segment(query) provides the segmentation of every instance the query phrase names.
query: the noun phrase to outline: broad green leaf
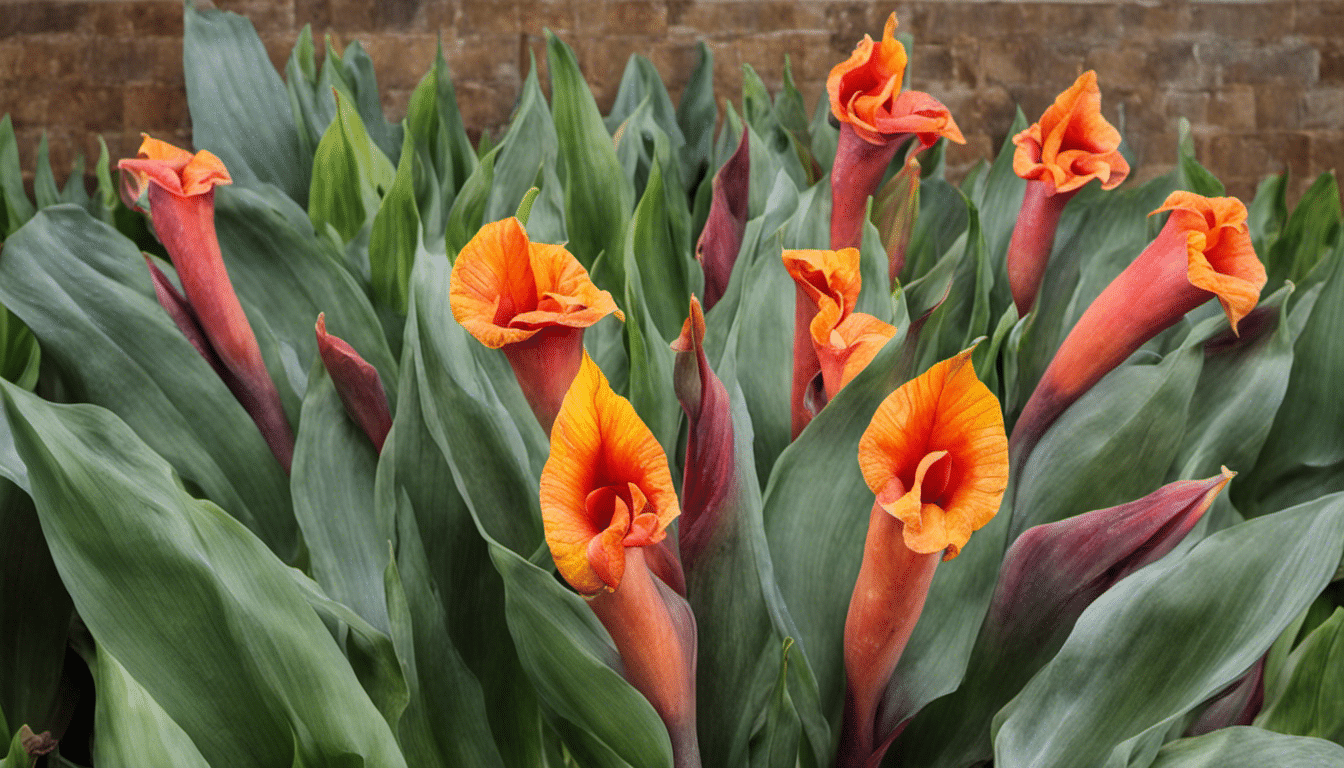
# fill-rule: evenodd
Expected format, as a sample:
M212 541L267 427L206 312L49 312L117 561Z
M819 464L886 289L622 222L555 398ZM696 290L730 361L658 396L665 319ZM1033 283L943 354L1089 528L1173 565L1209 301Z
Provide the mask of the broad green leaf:
M1248 227L1255 252L1263 261L1268 257L1273 245L1279 237L1288 218L1288 212L1286 198L1287 176L1284 172L1266 177L1257 188L1256 195L1248 206ZM1265 290L1275 290L1267 285Z
M393 639L406 672L411 700L400 729L407 758L440 762L446 765L535 766L527 739L520 736L527 712L536 710L535 698L523 679L503 615L503 585L488 558L484 544L454 482L453 473L425 425L416 323L408 323L396 417L379 460L375 491L378 517L395 517L397 526L397 561L385 577ZM434 724L457 723L451 732ZM483 690L480 679L494 681Z
M49 146L45 130L40 139L37 154L34 179L34 191L38 209L61 203L60 192L55 179L49 156Z
M0 300L32 329L70 397L107 407L127 422L156 452L167 458L185 481L257 532L277 553L289 558L295 547L295 527L286 478L254 424L210 366L190 344L157 303L143 259L134 244L74 206L55 206L44 211L5 244L4 258L0 260Z
M22 745L22 733L16 730L15 734L10 742L8 752L4 758L0 758L0 768L30 768L33 762Z
M501 147L496 147L484 155L455 198L447 219L445 237L447 253L454 260L457 253L465 246L485 222L483 218L489 195L493 186L494 164Z
M676 112L666 88L657 70L649 59L638 54L632 54L627 61L610 113L603 120L608 133L613 134L647 99L654 123L669 137L674 153L679 151L685 140Z
M986 255L994 277L995 287L992 310L996 317L1011 301L1011 294L1007 287L1006 254L1025 193L1026 181L1015 174L1012 160L1016 149L1012 139L1029 124L1019 107L994 162L979 179L980 183L962 186L979 212L985 240ZM931 209L922 205L920 214L921 218ZM940 205L932 211L942 210ZM919 276L917 271L910 276ZM924 190L928 189L927 181Z
M1344 216L1341 212L1341 200L1337 181L1333 173L1323 173L1304 194L1288 218L1279 237L1270 247L1267 253L1260 253L1269 274L1267 290L1273 290L1285 279L1301 285L1316 266L1341 239L1341 227Z
M1165 558L1119 582L1085 610L1062 649L995 718L995 766L1123 766L1148 763L1174 721L1245 672L1332 578L1344 540L1344 495L1336 494L1215 533L1182 556Z
M962 198L968 213L968 226L965 233L931 271L930 276L945 270L944 281L932 296L927 296L924 306L929 306L927 299L933 299L932 311L918 330L916 364L913 370L922 371L939 361L949 358L972 345L974 340L990 332L990 297L994 279L986 254L977 211L969 200ZM916 287L912 282L910 289L914 294Z
M416 203L413 167L415 163L414 143L411 132L406 131L401 157L392 186L382 200L373 220L369 243L369 253L372 295L374 299L401 314L405 314L408 304L410 275L420 235L421 223Z
M1344 738L1344 666L1344 609L1336 608L1330 619L1310 633L1290 655L1282 673L1286 680L1277 696L1267 702L1255 721L1258 726L1281 733L1322 738L1339 744Z
M683 181L689 185L687 189L693 189L699 184L701 179L712 176L714 128L717 121L717 110L713 90L713 77L714 59L712 50L701 40L697 45L698 60L681 95L676 112L676 119L686 141L679 153Z
M48 550L32 500L25 491L7 480L0 480L0 529L6 533L0 539L0 714L0 733L9 734L2 719L8 718L15 725L28 724L38 732L57 728L59 724L52 721L61 680L73 607Z
M1321 268L1328 268L1321 291L1294 346L1292 366L1282 404L1261 450L1254 470L1233 496L1233 500L1246 515L1262 514L1279 504L1299 502L1339 488L1329 486L1339 484L1338 466L1344 459L1344 435L1335 427L1344 417L1344 408L1333 385L1344 372L1344 345L1339 344L1339 329L1344 326L1344 250L1337 249L1330 259L1321 263Z
M405 766L392 734L328 632L294 583L289 569L244 527L213 504L188 496L170 467L112 413L92 405L58 406L4 383L7 413L19 452L28 467L38 514L55 562L79 614L100 646L106 649L184 731L211 764L289 767L296 758L319 765L357 755L366 766Z
M1259 768L1270 765L1280 768L1315 768L1319 766L1344 764L1344 747L1321 739L1283 735L1252 727L1233 727L1215 731L1203 736L1174 741L1162 746L1150 768Z
M1177 169L1179 173L1179 187L1206 197L1221 197L1226 195L1225 187L1217 178L1199 163L1195 156L1193 137L1189 120L1183 117L1178 120L1178 145L1177 152L1178 158Z
M286 88L300 146L305 154L311 157L335 114L335 105L332 88L329 77L319 78L316 63L311 24L305 24L299 35L285 69Z
M309 553L312 576L332 598L350 607L355 613L384 633L389 631L383 576L387 566L389 541L393 538L393 520L378 518L374 504L374 478L379 453L359 426L349 417L321 360L312 366L296 441L290 482L296 518Z
M285 84L274 69L265 48L250 21L234 13L210 9L203 10L190 3L184 9L184 65L188 105L194 129L193 142L197 148L210 150L224 162L236 184L253 185L259 182L276 185L302 206L307 206L313 155L303 152Z
M579 69L573 50L548 31L547 47L551 84L552 110L559 142L560 178L564 181L566 225L570 238L569 249L591 271L598 253L611 254L607 265L614 268L615 281L611 285L598 284L609 290L619 291L623 285L622 264L613 255L621 254L634 201L634 190L629 179L622 174L610 134L606 130L592 94Z
M339 59L344 83L348 85L354 98L355 105L372 141L394 164L399 162L399 153L403 142L402 125L387 122L383 110L372 61L359 41L355 40L348 45ZM329 56L324 63L335 63L335 58Z
M962 233L966 231L969 223L967 199L957 188L938 178L922 179L920 187L920 208L916 218L907 249L906 264L901 273L902 280L911 290L915 281L927 275L956 244ZM915 311L915 317L919 316L923 311Z
M1172 468L1179 478L1207 477L1215 474L1223 464L1237 472L1246 472L1252 469L1285 393L1293 360L1293 339L1286 309L1291 291L1285 288L1268 298L1241 323L1241 336L1233 336L1217 317L1212 323L1220 332L1202 343L1205 358L1190 406L1185 428L1185 438Z
M544 167L549 166L553 174L558 154L558 140L556 129L533 65L524 83L520 100L512 118L509 129L502 139L500 152L495 161L494 175L482 223L497 221L513 215L526 192L537 183ZM564 242L563 218L555 222L546 222L545 206L534 211L537 217L535 223L529 217L528 232L544 242ZM543 237L541 233L558 225L560 236L554 239Z
M100 768L208 768L209 764L183 729L124 667L104 648L99 648L92 667L96 690L94 725L97 737L93 742L93 759Z
M1030 526L1057 521L1090 510L1109 507L1141 497L1161 486L1181 446L1183 426L1199 377L1204 356L1202 346L1194 342L1168 355L1155 365L1126 364L1111 372L1063 413L1027 457L1018 473L1009 542Z
M674 472L681 465L676 454L677 439L682 413L673 389L672 371L673 356L664 326L676 323L676 305L689 306L689 295L684 288L684 277L680 289L675 284L681 255L667 249L669 234L661 163L655 163L648 183L629 227L624 252L626 283L624 294L626 315L625 326L630 364L628 394L631 403L667 454ZM640 267L649 264L651 258L670 279L644 281L644 276L657 277L660 271ZM654 311L664 323L655 322Z
M319 143L313 161L308 208L314 227L319 230L329 224L340 234L344 242L354 239L367 219L371 219L379 209L381 196L393 186L397 174L387 155L375 144L358 112L348 98L336 93L336 114Z
M230 278L254 326L264 325L273 334L276 348L266 362L283 396L289 390L296 406L306 390L307 371L317 354L314 326L318 313L325 313L329 331L347 342L378 371L385 382L396 381L396 365L379 321L364 289L340 262L340 257L329 240L316 234L302 209L273 190L224 187L216 194L216 228Z
M13 129L10 115L6 113L0 121L0 210L5 216L0 222L4 227L0 232L0 240L6 239L16 231L35 214L35 208L25 192L16 139Z
M789 652L793 644L792 637L783 641L778 675L769 702L764 706L765 723L761 733L754 743L752 766L763 768L791 768L798 763L798 752L802 735L801 723L796 712L787 687L787 672Z
M633 768L671 768L671 745L665 728L648 700L626 682L618 671L621 662L607 634L583 598L559 583L549 571L539 568L510 549L491 541L489 551L506 585L506 607L510 627L523 666L543 702L559 717L568 721Z

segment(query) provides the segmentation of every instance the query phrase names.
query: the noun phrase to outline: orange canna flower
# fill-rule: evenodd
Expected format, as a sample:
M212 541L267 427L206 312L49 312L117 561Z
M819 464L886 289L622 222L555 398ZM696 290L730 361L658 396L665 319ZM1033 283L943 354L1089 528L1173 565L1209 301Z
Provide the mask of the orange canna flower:
M596 364L584 353L580 370L566 395L552 431L551 452L541 478L541 501L546 537L562 576L579 592L588 596L619 588L624 564L623 548L644 546L664 540L667 525L681 512L664 451L628 401L614 392Z
M1253 249L1246 221L1247 208L1236 198L1208 198L1185 191L1175 191L1153 214L1170 211L1171 215L1156 239L1092 302L1060 346L1015 424L1012 440L1016 467L1059 415L1093 385L1156 334L1176 323L1181 317L1210 298L1217 296L1235 333L1240 320L1254 308L1268 276Z
M833 67L826 81L832 112L841 123L852 127L859 137L872 144L879 144L912 134L917 135L923 147L931 146L940 137L944 136L958 143L964 143L964 139L947 109L928 94L902 91L903 78L907 57L903 44L895 39L896 17L892 12L885 25L882 40L875 43L868 34L856 46L849 59Z
M919 617L938 562L956 556L975 530L984 526L998 511L1008 480L1008 449L998 399L976 378L968 349L899 387L881 403L859 443L858 460L866 482L876 495L866 538L863 559L846 618L844 650L847 688L838 767L876 765L890 742L889 733L878 733L878 706Z
M860 255L857 249L851 247L838 250L785 250L782 257L785 267L797 285L795 325L793 397L793 436L799 434L812 415L806 404L809 392L818 373L822 375L825 400L829 400L869 363L881 349L897 332L896 328L870 315L854 311L861 286Z
M1099 90L1095 72L1087 71L1046 110L1040 121L1015 136L1014 171L1028 182L1007 255L1007 270L1019 316L1024 316L1032 308L1052 249L1059 220L1065 206L1075 193L1094 178L1099 179L1103 189L1111 189L1119 185L1129 174L1128 164L1118 150L1121 139L1117 130L1101 115Z
M1121 139L1119 132L1101 115L1100 92L1095 71L1083 72L1070 88L1060 94L1037 122L1014 137L1015 151L1013 165L1015 173L1024 179L1050 181L1056 193L1077 190L1094 178L1101 180L1103 189L1113 189L1127 177L1130 167L1118 150Z
M960 144L965 140L947 108L927 93L901 90L907 59L904 47L894 36L897 21L894 13L888 17L881 42L875 42L867 35L857 45L850 58L834 67L828 77L827 86L832 112L842 125L831 175L833 201L830 246L834 249L860 245L867 198L874 193L886 169L898 150L911 135L918 139L918 151L933 145L941 136Z
M175 291L166 280L155 279L156 294L199 351L202 334L216 358L203 354L218 370L226 368L225 382L256 423L279 462L289 471L294 440L275 386L266 369L256 338L227 275L214 226L214 186L230 184L232 180L221 161L207 150L193 153L144 135L138 158L120 160L127 202L131 207L147 191L155 233L168 251L185 292L185 301L166 301ZM192 336L191 323L181 320L185 304L201 333Z
M668 728L677 768L700 765L695 725L695 623L688 604L651 567L670 522L679 515L678 501L664 452L627 400L615 394L597 365L584 352L579 369L554 421L550 454L540 478L540 499L546 539L561 575L583 595L616 644L628 681L650 701Z
M969 539L971 532L985 526L997 511L1006 487L1008 458L1004 423L998 400L976 376L968 350L934 365L925 373L894 391L879 407L859 444L859 462L866 482L878 497L878 505L903 524L902 533L905 545L918 554L946 553L944 559L953 559Z
M610 293L595 287L583 266L561 245L531 243L519 220L513 217L484 225L458 254L450 279L450 302L454 318L487 348L504 349L521 387L543 428L549 431L569 385L578 370L582 354L582 330L611 313L624 320Z

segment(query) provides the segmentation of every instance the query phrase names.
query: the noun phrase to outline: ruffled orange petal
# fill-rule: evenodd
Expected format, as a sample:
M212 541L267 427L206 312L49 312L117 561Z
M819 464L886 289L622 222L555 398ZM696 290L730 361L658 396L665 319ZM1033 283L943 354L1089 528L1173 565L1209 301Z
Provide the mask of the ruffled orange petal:
M816 348L823 372L828 398L832 397L864 369L899 330L894 326L866 313L854 312L832 329L826 346Z
M1256 307L1261 290L1267 281L1266 271L1254 251L1247 224L1247 209L1241 201L1232 197L1209 198L1185 191L1174 191L1154 214L1167 211L1173 212L1167 227L1176 226L1186 232L1188 258L1188 277L1191 284L1216 295L1226 314L1232 329L1236 331L1239 320Z
M897 22L893 12L887 20L881 42L876 43L867 35L858 44L849 58L832 68L827 80L827 88L833 114L842 122L850 123L862 137L871 142L881 141L876 124L878 113L893 97L901 92L904 71L908 60L904 47L894 36Z
M664 452L627 400L615 394L599 368L585 353L580 369L562 403L551 433L551 452L541 475L540 496L545 536L561 575L578 591L589 596L618 587L624 569L624 547L657 543L664 538L667 525L679 514L679 506Z
M542 328L554 326L587 327L609 314L625 319L610 294L597 288L584 268L563 246L530 242L520 222L513 217L484 225L459 253L450 277L450 303L455 319L486 347L497 348L527 340Z
M1071 87L1058 96L1039 121L1015 136L1014 170L1020 177L1030 180L1048 180L1053 182L1058 192L1066 192L1080 188L1093 178L1101 179L1103 189L1111 189L1120 184L1129 174L1129 166L1118 150L1121 139L1117 130L1101 115L1100 94L1095 72L1089 70L1081 75Z
M859 461L865 480L887 512L902 520L905 543L912 551L925 554L946 550L945 559L955 557L974 531L985 525L996 514L1008 481L1008 452L1003 420L997 398L976 378L968 350L936 364L925 373L898 388L879 407L859 444Z
M119 160L118 168L129 172L128 191L132 199L138 199L151 181L179 197L203 194L218 185L232 184L232 180L222 161L212 153L202 150L194 154L186 150L142 133L142 142L137 158Z
M903 91L892 101L890 107L876 117L875 124L878 132L885 135L915 134L923 147L931 146L940 138L946 138L954 143L965 144L964 138L946 106L929 94L917 91Z
M809 327L815 345L824 346L829 343L831 332L856 306L861 284L859 251L855 248L844 248L839 250L785 250L782 257L784 265L796 283L819 308Z

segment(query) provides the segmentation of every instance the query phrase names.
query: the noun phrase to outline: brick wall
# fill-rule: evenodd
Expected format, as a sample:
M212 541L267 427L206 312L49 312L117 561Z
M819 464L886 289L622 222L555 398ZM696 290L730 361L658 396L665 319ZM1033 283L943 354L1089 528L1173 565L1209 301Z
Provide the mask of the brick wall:
M773 89L781 82L784 53L791 57L796 82L810 101L821 95L827 73L865 32L878 35L887 12L897 11L902 30L914 34L912 87L931 92L950 107L969 142L948 155L954 173L993 153L1003 139L1018 103L1032 120L1085 67L1098 70L1105 114L1121 128L1138 155L1141 178L1170 168L1179 116L1191 119L1198 155L1238 196L1248 196L1261 176L1289 168L1299 192L1317 173L1344 165L1344 0L1308 0L1142 3L1095 1L1013 3L940 0L895 3L830 0L215 0L215 5L250 16L276 64L282 64L304 23L339 43L361 39L376 64L386 110L400 118L411 91L431 61L440 34L470 132L497 131L507 120L532 51L544 62L542 28L550 28L572 45L603 109L611 103L626 58L635 51L651 57L677 95L695 60L694 43L704 38L715 53L718 98L739 98L740 64L749 62ZM31 172L39 133L46 128L57 169L66 168L76 151L97 157L96 134L105 135L115 158L134 152L140 130L185 142L191 138L181 71L181 9L178 0L0 0L0 112L12 113L25 168Z

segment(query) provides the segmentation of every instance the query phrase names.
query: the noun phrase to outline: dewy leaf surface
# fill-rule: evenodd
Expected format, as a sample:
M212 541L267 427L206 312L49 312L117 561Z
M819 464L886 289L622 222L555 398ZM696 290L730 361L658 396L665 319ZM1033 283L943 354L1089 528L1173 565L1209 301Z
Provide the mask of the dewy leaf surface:
M1005 768L1090 765L1117 768L1149 762L1172 722L1243 674L1269 647L1294 617L1307 607L1334 574L1344 539L1344 494L1335 494L1213 534L1183 556L1166 558L1120 582L1085 610L1059 654L995 718L995 765Z
M38 512L54 559L78 611L96 641L115 657L187 734L211 764L289 767L299 760L320 766L357 757L363 765L399 768L405 764L391 732L327 630L297 588L288 569L257 538L211 503L194 500L183 490L170 466L109 411L90 405L57 406L5 384L6 409L19 451L28 467Z

